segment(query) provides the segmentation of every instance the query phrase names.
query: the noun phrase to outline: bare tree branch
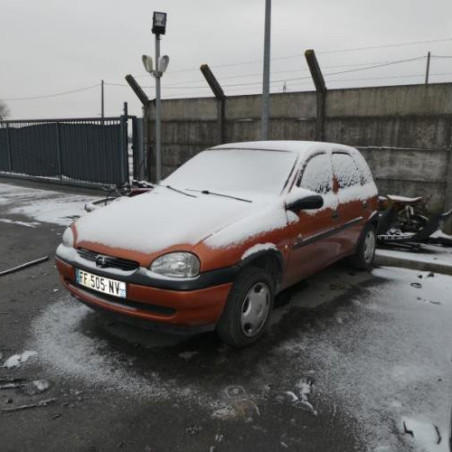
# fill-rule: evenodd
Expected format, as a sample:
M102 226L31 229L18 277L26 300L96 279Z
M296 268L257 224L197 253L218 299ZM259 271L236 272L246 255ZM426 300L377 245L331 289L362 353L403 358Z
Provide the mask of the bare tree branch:
M0 120L4 120L8 116L10 112L8 106L4 102L0 100Z

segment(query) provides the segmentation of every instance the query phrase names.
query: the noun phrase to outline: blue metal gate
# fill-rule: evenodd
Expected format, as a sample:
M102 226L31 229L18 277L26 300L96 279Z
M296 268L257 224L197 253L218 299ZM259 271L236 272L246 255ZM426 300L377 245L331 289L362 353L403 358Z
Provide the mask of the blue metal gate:
M128 152L127 115L115 118L84 118L72 119L0 121L0 175L13 175L84 184L121 184L129 180Z

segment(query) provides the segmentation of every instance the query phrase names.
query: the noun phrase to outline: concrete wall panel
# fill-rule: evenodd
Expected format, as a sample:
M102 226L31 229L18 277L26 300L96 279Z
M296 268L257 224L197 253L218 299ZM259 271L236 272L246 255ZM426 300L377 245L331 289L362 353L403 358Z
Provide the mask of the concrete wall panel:
M447 115L452 114L452 84L444 84L416 85L385 87L359 88L354 89L332 90L328 92L326 104L326 116L331 117L357 116L361 117L376 116L414 116Z
M431 196L430 206L439 210L452 203L452 194L445 203L445 195L452 192L452 145L452 83L439 84L365 88L328 91L326 103L325 141L344 143L361 148L376 178L382 193ZM167 100L163 102L162 148L163 174L167 174L201 150L218 143L217 102L214 98ZM280 140L315 140L316 96L315 92L272 94L271 99L271 111L269 138ZM231 142L261 140L261 97L257 95L228 97L225 106L225 142ZM150 119L149 139L152 144L153 125ZM152 106L145 116L153 118Z
M427 152L421 150L397 149L359 148L370 167L375 178L380 179L385 179L430 182L443 181L445 180L448 157L448 151L433 151Z
M450 119L446 118L423 117L387 117L383 118L377 117L360 118L355 116L347 118L326 119L325 135L327 141L348 144L354 146L377 146L434 149L442 149L449 140L450 132Z
M176 99L164 100L162 103L162 118L165 121L180 120L194 120L205 121L217 119L217 102L215 98L193 98L191 99Z

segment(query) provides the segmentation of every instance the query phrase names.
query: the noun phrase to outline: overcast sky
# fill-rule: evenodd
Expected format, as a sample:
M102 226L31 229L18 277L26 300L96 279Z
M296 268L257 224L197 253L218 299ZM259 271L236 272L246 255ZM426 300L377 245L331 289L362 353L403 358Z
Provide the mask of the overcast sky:
M13 119L64 117L96 117L100 115L100 80L105 79L105 97L106 115L119 116L124 101L128 101L130 113L140 114L140 104L124 80L126 73L134 74L152 98L154 82L142 68L141 54L154 54L154 38L151 32L152 11L168 12L167 34L161 39L162 54L170 55L170 65L162 81L163 98L209 95L210 91L199 72L202 62L210 65L228 95L257 93L261 89L265 0L12 0L0 0L0 99L6 99ZM308 48L315 48L329 88L414 83L423 83L427 56L429 49L434 56L431 65L431 82L452 81L452 58L438 58L452 55L452 2L448 0L272 0L272 92L282 92L285 81L287 91L313 90L303 53ZM66 95L29 100L12 100L17 98L50 95L88 87L92 88ZM356 70L370 66L414 58L420 59L367 70ZM391 46L364 50L344 50L375 46ZM398 45L420 41L441 41L412 45ZM343 71L354 71L333 75L327 75Z

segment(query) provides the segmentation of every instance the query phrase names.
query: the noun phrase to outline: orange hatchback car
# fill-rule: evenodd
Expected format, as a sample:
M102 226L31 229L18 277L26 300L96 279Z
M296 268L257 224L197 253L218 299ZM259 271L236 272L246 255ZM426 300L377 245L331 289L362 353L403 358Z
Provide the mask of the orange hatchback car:
M264 141L221 145L201 152L178 169L150 192L130 198L124 197L79 219L66 230L56 253L56 262L63 284L77 299L91 307L168 330L193 332L216 329L223 341L237 347L246 346L256 341L264 332L277 293L345 257L350 257L353 264L360 269L370 269L374 259L377 218L377 189L365 160L355 148L337 144L295 141Z

